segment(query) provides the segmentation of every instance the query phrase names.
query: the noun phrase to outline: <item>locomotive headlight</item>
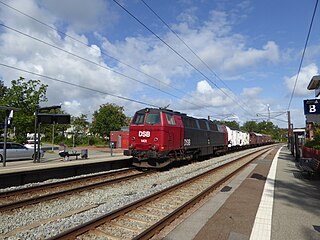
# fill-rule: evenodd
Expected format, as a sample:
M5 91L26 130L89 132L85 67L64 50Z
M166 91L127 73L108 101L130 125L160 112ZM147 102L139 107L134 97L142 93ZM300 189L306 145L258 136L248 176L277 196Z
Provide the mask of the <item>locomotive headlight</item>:
M158 140L158 138L156 136L154 139L154 142L157 142Z
M132 141L135 141L135 137L132 137Z

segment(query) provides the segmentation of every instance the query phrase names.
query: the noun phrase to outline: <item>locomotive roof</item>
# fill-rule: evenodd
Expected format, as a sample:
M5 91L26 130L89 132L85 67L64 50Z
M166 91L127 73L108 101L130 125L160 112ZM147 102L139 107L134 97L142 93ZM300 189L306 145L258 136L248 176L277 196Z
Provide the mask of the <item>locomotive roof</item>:
M172 113L183 116L188 116L184 113L178 112L179 111L174 111L170 109L162 108L146 108L142 109L136 112L140 113L152 111L155 112L163 112Z
M191 118L199 120L204 121L212 122L213 124L220 125L208 120L209 119L202 118L198 118L190 116L187 115L187 114L176 111L170 109L164 108L143 108L145 109L138 110L137 113L143 113L151 111L154 112L162 112L171 113L182 116L183 117Z

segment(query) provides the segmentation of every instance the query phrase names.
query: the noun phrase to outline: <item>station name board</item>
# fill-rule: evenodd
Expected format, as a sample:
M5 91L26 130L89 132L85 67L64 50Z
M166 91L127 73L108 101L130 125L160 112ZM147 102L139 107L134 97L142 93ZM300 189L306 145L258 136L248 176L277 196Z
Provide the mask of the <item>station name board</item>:
M320 114L320 99L306 99L308 100L304 100L304 113L305 115L314 114Z

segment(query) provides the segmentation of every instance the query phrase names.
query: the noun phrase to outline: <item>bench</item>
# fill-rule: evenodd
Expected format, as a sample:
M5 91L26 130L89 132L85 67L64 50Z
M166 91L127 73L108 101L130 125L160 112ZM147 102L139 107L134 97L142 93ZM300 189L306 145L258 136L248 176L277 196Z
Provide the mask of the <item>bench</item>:
M68 158L71 156L75 156L77 161L78 157L79 155L80 157L80 153L75 152L77 151L74 152L74 151L71 153L70 153L66 151L64 152L59 152L59 156L63 158L67 157Z
M319 173L319 171L320 161L316 159L312 158L300 158L298 166L302 172L304 172L308 173L309 177L312 178L315 174Z

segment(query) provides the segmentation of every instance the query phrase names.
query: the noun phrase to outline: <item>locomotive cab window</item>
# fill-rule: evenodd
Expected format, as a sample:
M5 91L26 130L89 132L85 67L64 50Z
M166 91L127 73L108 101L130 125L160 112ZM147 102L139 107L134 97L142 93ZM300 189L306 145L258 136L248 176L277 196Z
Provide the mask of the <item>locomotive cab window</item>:
M160 113L150 113L147 115L146 124L148 124L152 125L156 124L160 124L161 122L160 117Z
M166 112L166 118L169 125L176 125L174 118L174 116L170 114L167 114Z
M134 116L133 123L134 124L138 125L139 124L143 124L144 122L145 114L137 114Z

